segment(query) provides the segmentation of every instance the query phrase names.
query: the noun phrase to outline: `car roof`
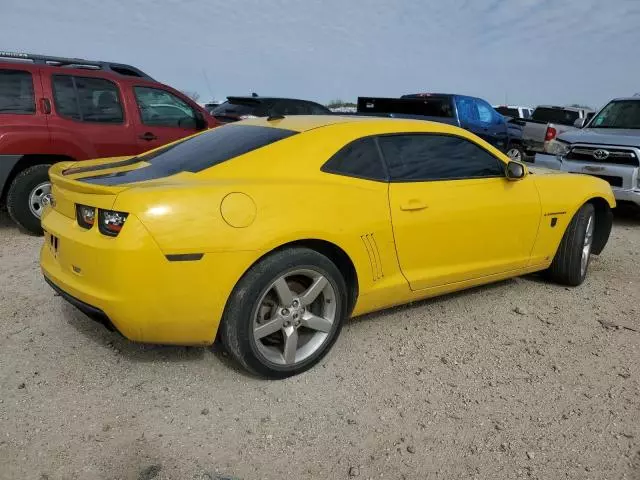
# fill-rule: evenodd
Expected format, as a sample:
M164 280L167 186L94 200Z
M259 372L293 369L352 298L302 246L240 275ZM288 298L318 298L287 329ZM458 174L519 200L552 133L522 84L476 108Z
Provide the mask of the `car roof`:
M294 98L286 97L276 97L254 96L228 96L226 101L242 101L259 103L262 101L280 100L299 101L304 102L319 103L310 100Z
M621 97L612 99L611 101L640 101L640 95L636 96L628 97Z
M437 131L462 130L457 127L442 123L414 119L351 115L289 115L291 116L264 117L249 119L234 123L234 125L250 125L285 129L300 132L336 125L347 124L355 124L366 125L376 128L389 129L390 132L401 131L405 128L412 130L418 127L417 131Z
M569 106L547 105L539 105L535 108L537 108L558 109L572 111L578 111L583 110L588 111L592 111L592 109L587 107L573 107Z

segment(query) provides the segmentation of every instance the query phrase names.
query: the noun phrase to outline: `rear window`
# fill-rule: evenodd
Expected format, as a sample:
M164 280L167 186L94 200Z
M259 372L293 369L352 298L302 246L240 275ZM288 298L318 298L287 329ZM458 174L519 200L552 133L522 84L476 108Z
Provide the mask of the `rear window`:
M0 70L0 114L35 114L35 103L32 77L29 72L17 70Z
M519 118L519 114L518 109L514 108L502 107L498 107L494 109L502 115L511 117L515 118Z
M533 120L570 126L579 118L579 112L575 111L571 111L559 108L541 108L539 107L534 110L532 117Z
M357 111L363 113L391 113L409 115L429 116L447 118L453 118L453 111L451 97L421 97L419 98L402 98L398 99L388 98L359 98L358 101Z
M259 126L241 125L229 125L223 127L219 127L152 153L137 157L138 161L149 162L148 166L134 170L80 179L84 182L103 185L115 185L155 179L169 176L184 172L198 172L252 151L299 133L291 130ZM112 168L107 164L104 168Z

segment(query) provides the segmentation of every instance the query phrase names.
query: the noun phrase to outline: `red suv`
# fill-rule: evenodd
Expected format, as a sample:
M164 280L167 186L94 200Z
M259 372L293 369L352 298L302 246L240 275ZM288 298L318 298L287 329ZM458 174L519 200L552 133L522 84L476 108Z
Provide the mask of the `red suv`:
M207 128L215 127L220 124L202 108L183 94L154 80L137 68L124 64L4 52L0 52L0 202L5 203L12 219L25 230L34 233L41 233L40 214L50 192L48 169L54 162L96 158L135 155Z

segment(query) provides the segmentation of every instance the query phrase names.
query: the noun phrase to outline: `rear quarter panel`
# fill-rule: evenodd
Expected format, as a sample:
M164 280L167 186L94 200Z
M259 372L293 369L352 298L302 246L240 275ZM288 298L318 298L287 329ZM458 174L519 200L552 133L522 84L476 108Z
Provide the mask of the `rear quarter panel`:
M615 198L608 183L595 177L577 174L568 174L537 168L530 168L534 178L540 197L543 217L537 239L532 252L531 259L531 264L545 264L551 262L567 227L576 212L588 201L597 198L604 199L611 208L615 207ZM552 227L552 221L555 217L557 223Z

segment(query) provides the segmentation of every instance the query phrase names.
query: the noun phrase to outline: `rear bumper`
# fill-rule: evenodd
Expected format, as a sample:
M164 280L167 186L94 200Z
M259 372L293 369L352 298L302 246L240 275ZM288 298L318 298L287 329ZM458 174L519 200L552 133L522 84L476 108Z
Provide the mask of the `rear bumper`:
M236 252L206 253L202 256L195 256L189 261L171 261L157 245L146 229L134 215L130 215L120 235L115 238L103 236L94 228L86 230L77 225L76 221L48 207L41 221L46 234L40 257L41 269L46 279L61 296L91 317L113 327L130 340L149 343L192 345L205 345L213 343L227 299L238 280L251 263L254 252ZM55 248L51 239L52 235L56 237Z
M45 281L64 299L90 318L95 321L101 324L111 331L115 331L116 329L114 325L103 311L84 302L72 296L59 287L45 275L44 276Z

